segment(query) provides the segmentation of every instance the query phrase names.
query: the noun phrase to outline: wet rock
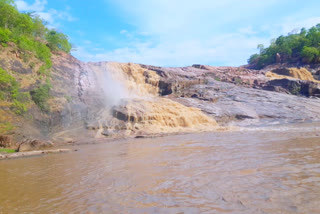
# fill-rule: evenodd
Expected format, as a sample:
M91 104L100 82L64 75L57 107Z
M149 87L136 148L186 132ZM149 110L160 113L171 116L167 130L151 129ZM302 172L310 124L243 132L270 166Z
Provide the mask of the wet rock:
M317 83L309 81L296 80L288 79L278 79L267 82L267 84L263 89L272 91L290 93L290 94L308 96L306 97L312 96L319 97L320 95L320 85Z
M102 135L107 136L113 136L115 133L115 131L110 129L104 129L101 133Z
M163 96L167 95L172 94L173 90L172 92L172 84L164 81L162 80L160 80L159 83L159 91L161 96Z
M45 142L43 141L32 139L26 139L20 143L18 148L18 152L22 152L29 151L45 149L52 147L53 147L54 144L50 141Z

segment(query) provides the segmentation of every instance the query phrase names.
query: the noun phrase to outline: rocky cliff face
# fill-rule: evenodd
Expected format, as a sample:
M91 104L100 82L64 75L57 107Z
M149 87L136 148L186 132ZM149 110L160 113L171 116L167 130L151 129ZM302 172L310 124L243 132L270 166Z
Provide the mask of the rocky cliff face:
M52 83L51 97L49 101L51 111L47 113L41 112L35 105L31 106L25 116L13 116L7 107L1 106L1 114L11 119L16 128L12 134L19 138L30 137L51 139L55 142L62 142L78 140L84 141L92 138L134 136L163 133L220 130L225 126L271 125L277 123L285 123L315 121L320 120L320 99L316 98L320 96L319 82L309 75L308 70L294 70L294 74L284 71L278 71L273 68L259 71L248 69L244 67L217 67L198 65L180 68L166 68L128 63L101 62L97 63L84 63L67 54L60 53L52 56L53 66L51 77ZM18 67L16 56L11 55L0 65L6 69L11 69ZM20 75L32 75L22 64L18 70L25 73ZM26 87L35 87L36 82L31 82Z

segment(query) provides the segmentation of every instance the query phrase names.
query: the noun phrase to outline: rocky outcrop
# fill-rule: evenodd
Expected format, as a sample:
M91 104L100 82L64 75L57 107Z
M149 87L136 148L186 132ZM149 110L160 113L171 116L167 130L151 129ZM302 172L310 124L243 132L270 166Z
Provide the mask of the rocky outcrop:
M310 81L304 81L288 79L277 79L269 81L268 81L266 85L263 89L273 91L291 94L298 95L302 95L308 97L319 97L320 99L320 85L317 83Z
M18 149L17 147L17 152L24 152L28 151L41 150L50 148L54 146L54 144L50 141L48 141L46 142L34 139L26 139L19 143Z
M30 105L27 117L11 116L2 119L12 121L15 126L14 133L16 142L23 142L18 149L22 151L46 148L52 145L45 141L64 142L90 139L104 137L120 137L133 135L144 136L161 132L166 133L178 132L216 130L222 125L235 125L239 126L310 121L320 120L320 101L314 97L319 97L320 91L318 82L309 79L301 80L296 78L295 74L277 72L275 67L262 70L253 70L246 67L219 67L203 65L196 65L178 68L166 67L160 67L130 63L101 62L97 63L84 63L69 55L62 53L57 53L52 56L53 66L51 76L52 91L49 103L51 111L43 114L35 105ZM19 75L31 75L24 64L17 63L14 54L4 60L0 60L0 64L7 69L19 69ZM23 90L27 91L36 87L38 82L25 81ZM266 77L267 72L273 70L276 75L287 76L280 78ZM8 112L7 107L2 107L1 112ZM309 75L310 68L306 68L305 76ZM4 147L15 146L9 142ZM25 135L33 138L23 140ZM313 67L315 76L318 70ZM40 141L33 139L45 139Z

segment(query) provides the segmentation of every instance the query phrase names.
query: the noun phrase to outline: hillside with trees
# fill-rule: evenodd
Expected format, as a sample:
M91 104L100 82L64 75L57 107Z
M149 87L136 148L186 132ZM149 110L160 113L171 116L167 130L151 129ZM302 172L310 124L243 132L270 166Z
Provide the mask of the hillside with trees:
M280 36L276 39L272 39L270 46L266 48L261 44L258 45L258 49L261 51L257 54L253 54L248 60L249 65L257 69L260 69L268 65L279 63L298 63L307 64L320 63L320 23L308 30L304 28L301 29L300 32L294 32L290 33L286 36Z
M15 53L16 57L16 63L18 67L24 65L30 70L31 75L23 75L13 70L4 70L0 63L0 101L6 105L10 105L12 110L17 114L22 115L27 111L29 103L33 101L43 112L50 111L46 102L49 97L52 62L51 59L53 53L61 51L66 53L70 53L72 46L68 40L68 36L54 29L48 29L46 26L47 23L34 13L25 13L19 12L13 0L0 0L0 50L2 54L3 61L5 61L5 52ZM38 84L29 91L21 88L21 84L16 79L19 78L32 80Z

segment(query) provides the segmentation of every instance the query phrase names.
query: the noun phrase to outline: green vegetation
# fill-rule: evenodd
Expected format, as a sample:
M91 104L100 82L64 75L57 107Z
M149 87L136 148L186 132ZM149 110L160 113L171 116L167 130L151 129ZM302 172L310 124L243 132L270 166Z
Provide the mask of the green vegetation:
M0 93L1 91L0 98L2 100L12 100L16 99L19 93L18 91L19 89L19 85L15 78L13 77L0 67Z
M6 122L4 123L0 123L0 132L1 134L5 134L14 130L15 129L14 124L13 126L10 122Z
M6 47L10 44L15 44L16 50L19 54L18 55L31 69L39 67L37 73L40 75L39 80L50 78L50 75L52 64L51 58L52 52L61 51L69 54L73 46L68 42L68 36L56 30L47 28L46 23L36 13L19 13L13 0L0 0L0 46ZM46 101L50 98L49 94L51 86L49 82L38 83L38 88L32 91L23 93L19 92L20 87L17 81L10 73L0 68L0 100L11 104L11 110L20 116L27 111L27 104L32 100L42 111L49 112L49 106ZM35 58L42 62L40 65L36 64L38 61L31 60Z
M13 105L12 103L11 108L16 114L21 115L25 113L26 111L27 113L27 108L26 104L20 102L16 100L14 100Z
M259 43L258 48L260 50L259 54L254 54L248 59L248 63L254 67L258 69L262 68L268 65L278 63L295 63L299 62L306 63L320 63L320 24L319 24L307 30L303 27L300 32L294 33L289 33L288 36L280 36L276 39L272 40L270 46L266 48Z
M0 153L15 153L16 151L17 150L11 149L0 148Z
M68 42L68 38L65 34L61 33L58 32L54 30L49 30L46 36L48 43L47 45L53 50L57 51L61 50L67 53L71 53L70 52L72 48L72 45Z
M12 102L11 108L16 114L20 115L24 114L27 110L27 107L25 103L26 103L30 100L30 96L26 93L20 93L19 90L19 85L15 78L13 77L0 67L0 100L5 101Z
M39 107L42 111L47 112L50 110L48 105L47 102L50 97L50 90L51 86L50 83L46 82L48 83L42 85L38 88L30 92L32 99Z
M20 13L17 9L15 5L13 0L0 0L0 42L3 46L7 46L7 42L12 42L18 45L19 51L22 55L25 61L28 61L28 56L30 56L30 52L34 54L39 59L45 63L46 69L50 69L52 65L51 60L51 51L62 51L68 53L70 53L72 46L68 41L68 37L64 34L55 30L50 30L46 28L46 24L39 16L32 13Z

